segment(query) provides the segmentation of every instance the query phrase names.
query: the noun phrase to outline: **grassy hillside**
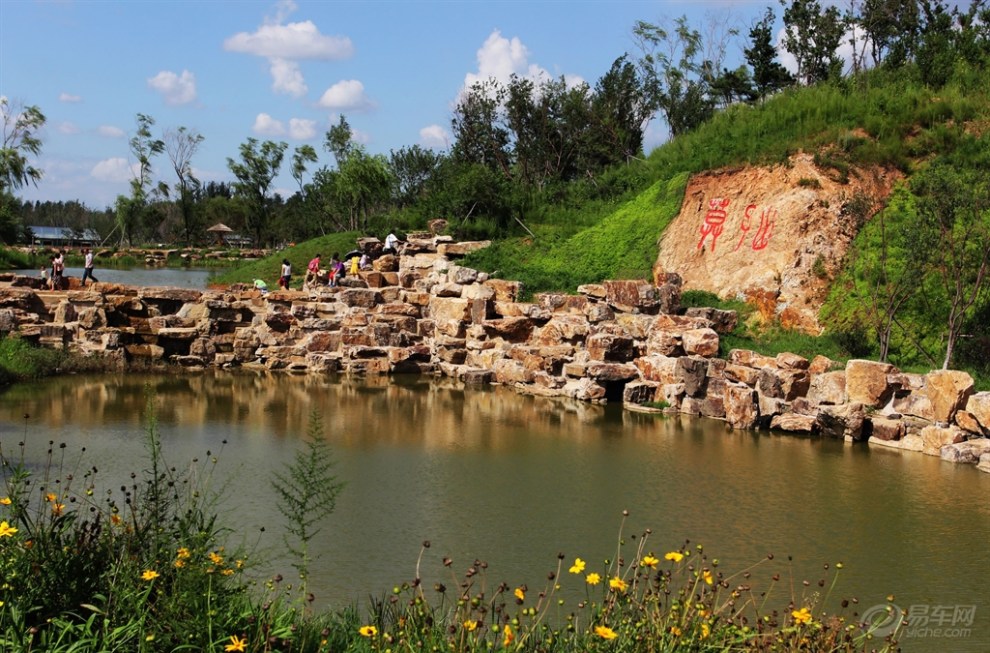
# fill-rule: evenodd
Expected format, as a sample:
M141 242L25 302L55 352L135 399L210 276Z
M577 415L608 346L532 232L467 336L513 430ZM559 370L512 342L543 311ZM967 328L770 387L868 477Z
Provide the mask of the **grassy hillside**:
M318 253L322 255L323 261L328 262L334 253L342 255L355 248L356 239L362 236L357 232L340 232L309 240L278 251L267 257L239 266L213 278L213 282L222 285L234 283L252 283L254 279L263 279L270 288L276 288L280 274L282 259L288 259L292 266L292 279L290 287L294 289L301 288L308 262Z
M935 91L918 82L912 69L877 71L815 87L789 89L759 106L734 105L701 127L654 150L646 161L635 161L609 172L599 183L623 190L611 199L596 196L597 184L578 183L552 201L537 201L522 218L525 228L470 256L464 263L500 277L522 280L527 292L554 291L574 292L578 285L610 278L649 278L659 236L679 210L689 175L710 169L781 163L797 151L814 152L816 164L840 180L856 174L857 167L876 165L899 169L908 179L942 162L975 179L985 178L990 141L990 71L976 68L960 69L949 84ZM869 225L855 242L844 272L836 280L822 318L828 330L824 341L773 331L758 335L741 330L732 342L772 352L784 341L794 349L827 351L836 357L878 357L878 343L864 308L869 274L852 263L878 259L877 227ZM945 307L935 287L901 316L905 324L892 341L889 360L904 367L935 368ZM351 249L358 233L327 235L219 277L220 283L261 278L273 285L283 255L292 260L298 285L306 262L318 250L326 256ZM987 335L990 312L990 292L984 289L964 317L968 324L959 349L959 366L990 377L990 340ZM916 252L909 247L892 248L886 253L894 268L908 266ZM896 224L896 218L885 212L885 224ZM918 288L934 284L918 278ZM904 198L894 204L903 208Z

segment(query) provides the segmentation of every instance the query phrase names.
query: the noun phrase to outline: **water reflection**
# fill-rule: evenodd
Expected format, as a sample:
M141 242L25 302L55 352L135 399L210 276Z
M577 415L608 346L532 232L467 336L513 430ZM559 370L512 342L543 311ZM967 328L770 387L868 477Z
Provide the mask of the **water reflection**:
M45 448L49 439L67 442L70 453L85 446L104 468L122 474L143 468L142 416L148 387L154 389L165 454L175 462L219 452L219 470L229 482L228 516L249 543L259 540L286 570L269 478L294 456L313 410L320 412L338 463L336 472L347 484L321 537L319 566L313 577L322 603L361 600L411 578L422 540L433 542L423 565L425 580L452 581L439 562L448 554L458 575L476 558L488 561L491 585L504 581L542 588L560 553L584 557L593 569L614 556L622 510L628 510L627 535L653 529L649 549L662 554L689 539L721 559L723 569L736 570L774 553L778 562L791 555L796 595L814 591L824 563L845 562L836 598L859 596L865 610L893 592L899 605L978 605L971 638L950 641L952 651L985 651L990 633L990 604L984 600L990 572L987 543L990 535L989 475L920 455L848 446L840 442L726 430L721 422L683 418L663 418L567 401L525 397L505 389L468 389L440 380L374 378L358 382L333 377L208 372L188 375L66 378L12 388L0 397L0 439L5 449L25 438L35 452ZM933 642L908 642L904 650L932 650Z

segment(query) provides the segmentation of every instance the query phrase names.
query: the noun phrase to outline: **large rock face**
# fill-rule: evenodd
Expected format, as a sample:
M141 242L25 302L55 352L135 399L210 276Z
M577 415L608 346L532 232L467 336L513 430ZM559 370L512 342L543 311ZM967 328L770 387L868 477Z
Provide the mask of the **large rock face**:
M744 298L757 305L766 319L779 318L782 324L814 333L821 332L817 316L827 289L827 278L837 270L864 216L854 216L849 203L853 197L886 198L899 174L883 170L859 170L844 183L833 180L828 173L814 166L811 154L794 155L787 165L770 168L751 167L696 175L689 183L680 212L664 232L654 270L654 277L671 270L681 274L684 290L707 290L725 298ZM868 207L871 214L880 204Z

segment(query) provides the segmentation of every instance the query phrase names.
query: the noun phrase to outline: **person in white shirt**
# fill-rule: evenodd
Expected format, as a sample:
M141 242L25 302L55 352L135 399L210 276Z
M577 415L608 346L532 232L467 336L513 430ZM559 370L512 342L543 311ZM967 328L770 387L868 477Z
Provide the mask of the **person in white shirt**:
M394 235L396 234L390 232L385 239L384 246L385 251L391 250L393 252L397 253L398 238Z
M87 278L89 279L94 283L98 283L98 279L93 275L94 263L94 257L91 249L87 248L83 250L85 257L84 268L81 285L85 286Z
M281 275L278 283L281 288L288 290L291 276L291 264L288 259L283 259L281 269Z

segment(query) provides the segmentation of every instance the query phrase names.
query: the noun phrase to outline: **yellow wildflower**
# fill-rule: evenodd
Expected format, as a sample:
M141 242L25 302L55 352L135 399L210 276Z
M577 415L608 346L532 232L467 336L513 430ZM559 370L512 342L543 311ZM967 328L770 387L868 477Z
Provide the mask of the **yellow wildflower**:
M223 557L216 552L210 552L208 557L213 564L218 566L223 565L224 560Z
M710 571L704 570L702 575L705 583L709 585L713 585L713 577Z
M623 592L627 589L627 583L622 579L618 577L614 577L609 580L609 585L611 589Z
M183 559L176 559L174 563L174 567L177 568L181 568L185 567L186 563Z
M10 537L19 530L15 527L11 526L7 521L2 521L0 524L0 537Z
M651 555L645 555L641 561L641 565L646 567L655 568L659 562L659 559Z
M47 493L45 497L45 501L48 502L52 502L56 501L57 497L57 495L53 493Z
M234 569L226 568L222 570L221 574L226 576L230 576L234 574L235 573Z
M710 628L708 624L704 622L701 626L701 635L702 639L703 639L707 638L710 634Z
M586 576L586 580L587 584L592 585L598 585L601 580L600 574L592 572Z
M525 593L523 587L517 587L514 591L514 595L517 600L521 602L525 600Z
M682 634L682 630L677 626L675 625L670 627L670 633L674 635L676 637L680 637Z
M579 574L583 572L586 566L585 561L578 557L575 560L574 564L570 567L569 572L573 574Z
M152 581L159 576L158 572L153 570L149 569L142 572L141 579L145 581Z
M122 522L122 518L118 515L120 514L113 513L110 518L111 522L111 524L116 526L121 524Z
M364 637L371 638L376 636L378 632L377 628L372 625L362 626L359 630L359 634Z
M799 610L792 611L792 616L796 624L800 625L810 623L812 620L812 616L810 611L807 607L803 607Z
M677 551L673 551L665 554L664 559L675 562L680 562L684 558L683 554Z
M224 650L228 652L244 652L246 649L247 642L246 638L241 638L236 635L230 635L230 643L226 645Z
M475 631L478 625L478 622L474 620L467 620L463 622L463 626L466 631L470 632Z
M510 626L506 624L503 630L503 647L508 647L514 642L515 636Z
M177 551L177 558L181 560L185 560L191 558L191 553L187 547L180 547Z
M236 568L239 569L243 569L245 562L241 559L237 559L235 563Z
M12 500L9 496L5 496L7 497L0 498L0 505L8 506L12 504Z
M54 503L52 507L53 516L57 517L62 515L64 511L65 505L61 503Z
M597 626L593 629L597 635L604 639L609 640L615 639L618 635L612 629L606 626Z

